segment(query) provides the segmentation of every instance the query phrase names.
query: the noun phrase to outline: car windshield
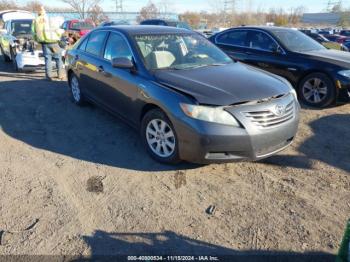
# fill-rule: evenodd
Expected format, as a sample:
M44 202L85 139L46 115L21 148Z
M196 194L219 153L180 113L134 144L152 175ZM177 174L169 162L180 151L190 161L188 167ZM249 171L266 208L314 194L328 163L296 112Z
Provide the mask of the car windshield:
M272 32L285 47L291 51L296 52L305 52L309 51L327 49L314 40L303 33L296 30L279 30L277 29L272 31Z
M12 35L16 36L25 34L31 34L31 30L32 20L20 20L16 21L13 21L11 25L12 27Z
M89 30L94 28L94 27L91 23L85 22L76 22L72 24L72 29L75 30Z
M199 35L195 34L156 34L154 35L136 35L134 38L141 53L146 66L149 70L170 69L178 70L220 65L234 63L227 55L207 40Z

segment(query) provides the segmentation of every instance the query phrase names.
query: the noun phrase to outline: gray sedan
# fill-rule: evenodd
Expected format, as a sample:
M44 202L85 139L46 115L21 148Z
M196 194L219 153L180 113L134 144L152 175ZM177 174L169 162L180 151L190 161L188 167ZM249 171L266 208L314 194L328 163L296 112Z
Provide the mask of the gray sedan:
M182 160L198 163L206 163L251 160L259 160L273 155L289 146L292 142L297 132L299 117L299 105L295 91L285 79L249 66L234 62L228 56L199 34L187 30L168 27L146 26L119 26L99 28L94 30L84 37L67 55L67 70L72 99L78 106L88 102L92 102L120 117L139 130L146 149L153 158L164 163L176 163Z

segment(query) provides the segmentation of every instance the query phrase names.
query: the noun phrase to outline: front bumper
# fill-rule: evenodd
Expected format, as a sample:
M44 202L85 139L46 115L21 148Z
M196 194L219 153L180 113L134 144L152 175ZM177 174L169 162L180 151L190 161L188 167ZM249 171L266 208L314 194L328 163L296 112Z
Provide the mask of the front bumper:
M275 154L289 146L292 142L296 134L298 128L300 107L292 95L258 105L244 105L228 108L227 111L234 115L241 124L241 128L200 121L191 119L190 121L176 121L175 124L179 141L179 150L180 158L187 161L202 164L222 162L247 161L253 161L260 160ZM251 119L246 116L246 112L258 111L272 109L281 103L286 105L292 103L294 112L292 117L280 124L270 127L263 127L259 126Z
M29 69L33 69L44 66L45 64L45 62L41 51L36 51L32 52L26 51L21 52L17 53L16 57L16 61L18 69L22 70Z

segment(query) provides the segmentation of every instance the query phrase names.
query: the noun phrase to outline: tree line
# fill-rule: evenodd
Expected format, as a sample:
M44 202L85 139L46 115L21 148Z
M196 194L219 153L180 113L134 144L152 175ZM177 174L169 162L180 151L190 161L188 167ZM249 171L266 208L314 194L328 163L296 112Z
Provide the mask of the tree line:
M218 27L228 27L240 25L273 23L278 26L294 25L296 26L300 23L300 19L306 8L300 7L292 8L288 10L280 9L271 9L268 11L257 10L255 11L249 10L238 12L233 8L228 9L222 4L226 1L218 0L207 0L212 1L213 5L212 12L196 12L190 11L179 14L179 19L186 22L194 28L199 28L205 25L209 28ZM102 0L59 0L67 5L64 7L54 7L46 6L46 11L57 12L77 12L81 19L91 18L96 23L109 19L103 13L101 6ZM170 0L160 0L157 2L149 1L146 5L140 8L137 22L147 19L163 17L168 13L174 11L173 4ZM21 6L20 6L13 0L0 0L0 10L17 9L27 10L33 12L37 12L42 3L38 0L32 0Z

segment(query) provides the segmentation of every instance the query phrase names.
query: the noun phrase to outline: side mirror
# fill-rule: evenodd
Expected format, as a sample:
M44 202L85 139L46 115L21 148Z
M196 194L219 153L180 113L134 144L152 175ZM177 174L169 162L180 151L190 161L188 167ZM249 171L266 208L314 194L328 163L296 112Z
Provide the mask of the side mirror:
M122 69L130 69L130 70L134 68L134 64L133 61L125 57L116 57L118 58L113 58L111 62L112 66L112 67Z

